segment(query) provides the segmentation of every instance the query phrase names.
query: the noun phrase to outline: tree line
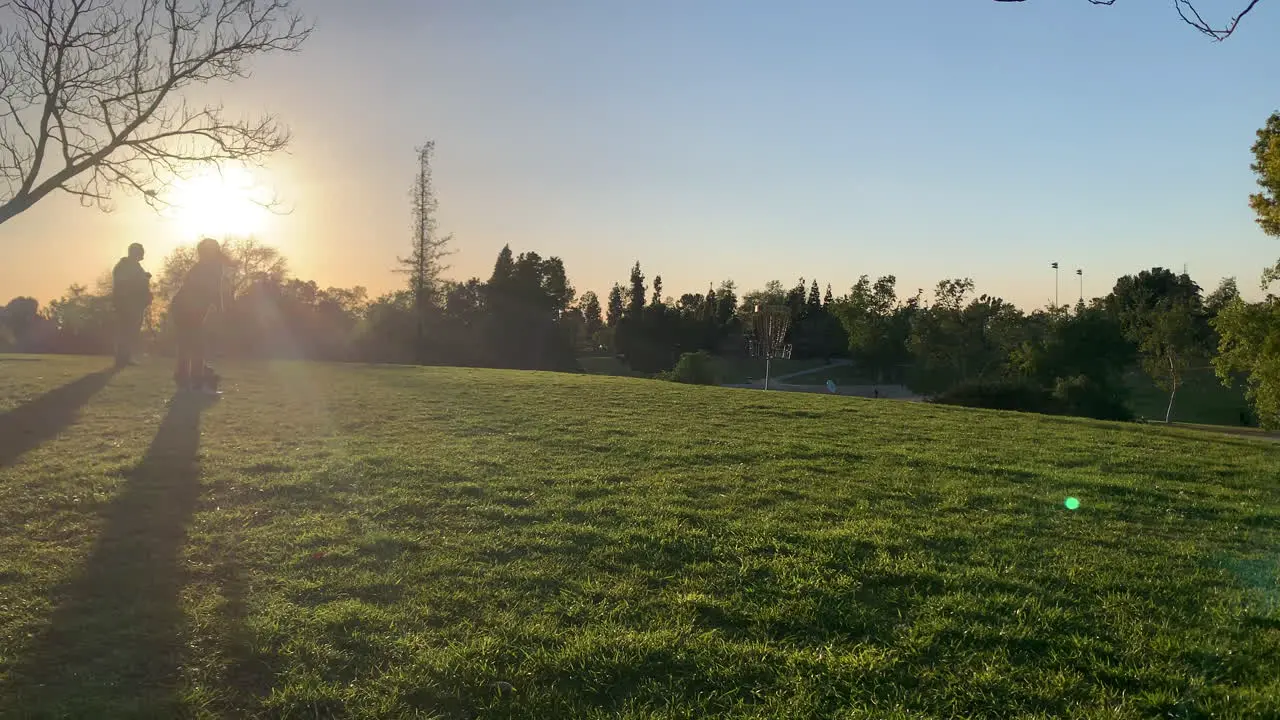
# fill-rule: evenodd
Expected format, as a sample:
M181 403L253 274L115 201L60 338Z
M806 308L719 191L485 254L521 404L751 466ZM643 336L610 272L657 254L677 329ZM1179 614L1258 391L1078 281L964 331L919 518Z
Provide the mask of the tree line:
M215 324L214 349L226 355L433 364L573 371L580 355L612 353L640 373L663 374L689 354L747 354L759 347L753 324L761 307L788 321L783 345L793 358L849 358L870 383L903 383L916 392L951 402L1121 419L1128 416L1124 374L1138 367L1169 394L1167 420L1190 370L1211 363L1224 383L1244 378L1257 422L1268 427L1280 426L1280 298L1270 293L1260 302L1245 303L1231 278L1207 295L1189 276L1158 267L1118 278L1109 294L1088 303L1024 311L998 297L976 294L971 278L943 279L931 293L899 294L895 276L863 277L839 297L812 278L789 287L778 281L741 294L731 279L676 297L667 294L660 274L649 282L639 261L632 266L627 281L613 284L603 305L595 292L576 293L562 259L503 247L487 280L450 281L442 277L449 239L435 229L429 143L417 151L420 167L413 185L413 234L410 257L400 260L409 278L406 288L371 300L364 288L326 288L293 276L279 251L248 238L225 243L232 262L227 277L230 305ZM109 276L92 288L76 285L43 308L34 298L13 298L0 312L0 351L109 353L112 342ZM1280 112L1258 131L1252 154L1260 191L1249 198L1262 231L1280 237ZM183 247L166 257L156 280L150 342L162 352L173 342L166 316L167 302L194 261L194 248ZM1279 264L1261 275L1263 290L1280 278Z
M406 289L371 299L364 288L324 288L291 275L286 258L277 249L247 239L225 245L233 264L228 276L228 308L214 323L214 348L224 356L406 363L574 371L580 356L609 353L640 373L668 372L687 353L748 355L753 313L762 306L781 308L791 319L785 339L793 358L848 358L870 383L900 383L921 394L974 404L1115 418L1127 418L1125 373L1139 367L1170 394L1170 408L1191 369L1215 361L1229 377L1248 372L1250 325L1269 302L1244 304L1232 278L1207 295L1189 276L1158 267L1119 278L1109 294L1088 303L1024 311L996 296L976 295L971 278L943 279L928 297L920 291L901 297L895 276L862 277L844 294L802 278L789 288L776 280L740 296L730 279L699 293L665 296L661 275L648 282L640 262L632 266L628 282L613 285L603 306L594 291L577 295L561 258L501 249L488 280L443 281L421 301L416 280ZM32 298L13 298L0 312L0 350L65 353L110 353L113 336L109 276L92 289L77 284L43 308ZM181 247L165 259L156 279L149 338L154 351L163 352L173 343L165 308L195 258L191 248Z

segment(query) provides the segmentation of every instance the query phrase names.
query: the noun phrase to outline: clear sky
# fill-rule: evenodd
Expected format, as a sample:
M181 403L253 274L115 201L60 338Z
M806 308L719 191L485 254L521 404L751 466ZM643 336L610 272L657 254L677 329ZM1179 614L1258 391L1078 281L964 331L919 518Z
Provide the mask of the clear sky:
M1063 263L1062 299L1078 293L1075 267L1085 268L1085 295L1105 294L1116 276L1156 265L1188 270L1207 290L1230 274L1252 295L1261 269L1280 256L1280 242L1257 231L1247 201L1253 133L1280 104L1274 77L1275 48L1280 47L1280 0L1265 0L1226 43L1214 43L1182 24L1167 1L1122 0L1109 9L1078 0L1033 0L1020 4L919 0L870 2L735 0L303 0L318 29L299 54L268 58L249 82L210 89L235 111L278 113L294 130L293 146L256 175L294 208L290 215L271 218L257 234L285 251L296 273L325 285L366 285L376 295L403 281L390 270L409 243L408 191L418 142L435 139L440 228L456 236L450 277L487 276L502 245L563 257L576 288L604 293L636 260L674 296L732 277L741 290L804 276L844 291L861 275L896 274L902 290L929 289L942 277L971 276L980 289L1031 308L1053 298L1052 260ZM149 266L192 231L126 197L109 216L61 196L0 226L0 296L34 294L44 302L74 281L92 283L135 239L149 246ZM1239 9L1235 0L1201 0L1202 13L1220 19Z

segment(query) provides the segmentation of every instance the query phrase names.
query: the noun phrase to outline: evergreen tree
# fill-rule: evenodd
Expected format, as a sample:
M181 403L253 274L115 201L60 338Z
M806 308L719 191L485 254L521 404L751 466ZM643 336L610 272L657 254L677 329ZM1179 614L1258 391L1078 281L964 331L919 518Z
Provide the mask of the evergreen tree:
M541 268L544 289L548 298L553 317L558 317L568 311L576 295L576 291L570 283L562 260L558 257L552 256L542 263Z
M829 283L826 288L825 294L823 298L823 307L828 308L834 301L832 287Z
M797 285L788 292L786 296L786 304L792 309L793 322L803 315L805 304L807 284L805 278L801 277L798 281Z
M488 284L491 287L495 285L504 284L512 279L514 272L514 257L509 245L505 245L500 252L494 266L494 270Z
M651 304L656 307L663 305L662 286L662 279L660 275L654 277L652 301Z
M630 301L627 310L628 316L635 319L642 317L646 301L646 292L645 279L638 260L631 270L630 281Z
M725 280L721 284L716 294L718 307L718 323L723 326L729 324L737 312L738 300L736 294L736 286L732 280Z
M611 289L608 298L606 320L607 326L611 328L616 327L624 316L623 287L619 284L615 283Z
M602 317L602 309L597 295L592 291L588 291L581 297L581 309L583 316L587 335L591 337L604 327L604 321Z
M807 303L809 313L813 314L820 310L822 306L820 295L819 286L815 278L811 283L808 296Z

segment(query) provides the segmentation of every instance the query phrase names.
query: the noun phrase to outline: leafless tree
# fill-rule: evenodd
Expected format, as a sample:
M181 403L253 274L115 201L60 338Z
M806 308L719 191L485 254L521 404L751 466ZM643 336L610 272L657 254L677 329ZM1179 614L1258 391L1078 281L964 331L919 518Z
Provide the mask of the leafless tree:
M441 261L451 253L447 248L454 236L438 234L435 213L439 206L434 190L431 165L435 145L434 141L428 141L417 149L418 171L414 179L411 191L412 230L413 236L410 256L399 259L400 271L409 275L410 289L413 294L417 322L416 343L417 362L423 362L428 315L437 307L441 295L440 274L448 268Z
M1224 40L1234 33L1242 19L1247 15L1259 4L1261 0L1251 0L1237 15L1233 16L1229 23L1221 26L1214 26L1205 20L1190 0L1174 0L1173 4L1182 20L1204 34L1218 41ZM1091 4L1113 6L1117 0L1086 0ZM994 0L998 2L1024 2L1027 0Z
M78 197L83 204L107 209L114 190L138 192L153 207L164 204L163 187L201 165L232 161L255 161L287 145L288 130L271 115L250 120L226 118L222 106L189 103L183 92L200 85L246 77L254 55L296 51L313 29L293 8L294 0L0 0L0 224L11 219L58 189Z

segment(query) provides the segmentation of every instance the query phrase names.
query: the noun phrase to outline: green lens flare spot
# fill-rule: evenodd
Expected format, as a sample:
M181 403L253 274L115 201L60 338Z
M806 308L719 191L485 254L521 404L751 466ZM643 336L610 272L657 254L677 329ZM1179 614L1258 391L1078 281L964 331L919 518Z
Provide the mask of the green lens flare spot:
M1065 501L1065 507L1069 510L1077 510L1080 506L1080 501L1076 498L1072 497L1068 497Z

